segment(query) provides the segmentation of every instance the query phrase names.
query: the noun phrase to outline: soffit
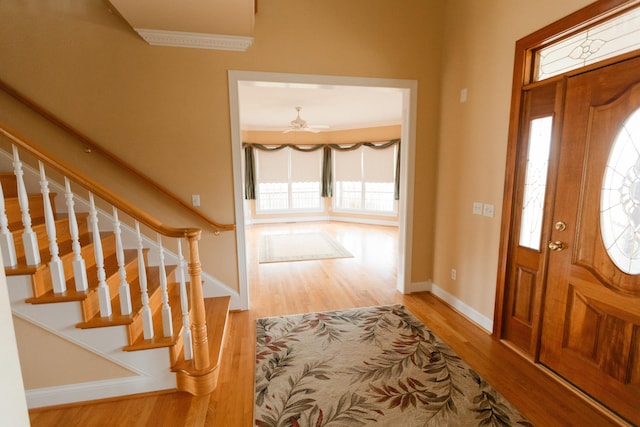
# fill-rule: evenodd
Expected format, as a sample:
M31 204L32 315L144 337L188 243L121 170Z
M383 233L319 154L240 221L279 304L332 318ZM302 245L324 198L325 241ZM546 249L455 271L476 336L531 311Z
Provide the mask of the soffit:
M234 50L245 50L251 44L254 26L254 0L183 0L179 1L171 0L110 0L110 3L141 37L151 44L159 45Z

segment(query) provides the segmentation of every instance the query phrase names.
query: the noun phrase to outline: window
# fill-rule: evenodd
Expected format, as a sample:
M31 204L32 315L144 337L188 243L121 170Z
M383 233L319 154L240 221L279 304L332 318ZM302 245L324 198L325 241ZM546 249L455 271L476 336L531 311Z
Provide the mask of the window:
M321 164L322 158L320 150L312 152L301 152L288 148L284 148L276 151L267 151L261 150L256 152L257 190L257 211L261 213L291 211L316 211L321 210Z
M394 214L398 211L394 198L394 188L397 145L382 149L376 149L364 146L352 151L334 150L334 173L335 181L334 186L335 192L333 200L334 210L355 211L366 213L375 213Z
M547 181L549 157L552 134L553 117L549 116L535 119L530 122L530 127L524 188L524 195L522 205L522 215L519 244L524 247L540 251L540 245Z
M601 232L606 251L616 266L626 273L631 274L640 274L640 115L640 108L628 118L619 131L611 149L608 160L602 187L601 200Z
M536 57L536 80L541 80L589 65L599 61L619 55L640 48L640 8L635 8L630 11L580 32L558 42L552 44L538 51Z

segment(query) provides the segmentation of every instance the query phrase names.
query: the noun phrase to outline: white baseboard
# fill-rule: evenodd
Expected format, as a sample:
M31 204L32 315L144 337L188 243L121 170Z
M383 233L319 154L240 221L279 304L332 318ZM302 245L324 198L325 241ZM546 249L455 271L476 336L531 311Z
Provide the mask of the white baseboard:
M113 397L143 393L171 389L176 389L175 375L169 374L163 378L158 378L141 376L118 378L77 384L26 390L26 396L29 409L102 399Z
M425 281L423 282L413 282L409 284L410 288L407 293L426 292L430 292L432 291L432 287L433 285L431 281Z
M312 216L290 217L282 217L260 218L245 218L245 225L262 224L268 224L291 223L310 222L327 221L331 218L327 215L322 215L320 216Z
M397 226L399 225L398 221L392 220L387 220L371 218L364 218L330 215L324 215L320 216L285 217L263 218L265 219L255 218L245 218L245 225L262 224L296 223L297 223L326 221L333 221L364 224L390 226Z
M399 226L398 221L392 220L388 220L368 218L347 217L335 216L330 216L330 221L335 221L352 223L367 224L371 225L394 226Z
M467 318L477 324L491 334L493 331L493 320L485 316L456 297L450 294L441 288L434 284L431 284L431 292L444 301Z

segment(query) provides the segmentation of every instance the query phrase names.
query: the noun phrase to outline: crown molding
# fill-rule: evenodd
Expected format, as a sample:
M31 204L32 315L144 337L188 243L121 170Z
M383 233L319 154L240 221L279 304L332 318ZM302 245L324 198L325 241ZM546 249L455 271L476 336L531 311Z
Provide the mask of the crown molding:
M149 44L155 46L163 46L182 47L206 49L237 51L245 51L250 47L253 42L253 37L225 35L172 31L147 29L135 28L135 31Z

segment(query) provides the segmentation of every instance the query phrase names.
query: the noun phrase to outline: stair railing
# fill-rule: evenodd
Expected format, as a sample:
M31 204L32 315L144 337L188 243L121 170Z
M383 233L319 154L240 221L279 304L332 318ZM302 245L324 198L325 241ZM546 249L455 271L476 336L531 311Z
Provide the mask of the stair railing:
M76 270L83 266L73 199L69 179L89 191L89 205L90 229L93 235L98 281L99 310L101 317L110 317L112 312L109 288L105 282L104 262L94 194L113 207L114 230L120 280L120 290L126 294L120 297L121 316L131 314L129 288L123 268L124 259L120 237L120 222L118 218L118 210L134 219L138 242L140 285L144 339L153 339L153 327L149 312L146 273L139 224L143 224L157 233L160 253L162 297L163 335L172 335L171 312L167 296L166 274L164 270L164 251L160 235L178 239L178 269L177 273L184 330L183 336L185 360L192 360L192 372L188 373L195 378L208 375L210 366L208 339L198 242L201 237L201 229L194 227L181 228L168 226L128 202L74 168L55 157L5 125L0 124L0 133L12 143L15 175L24 231L23 240L26 262L30 266L37 266L41 261L37 237L32 228L32 222L29 213L29 200L23 177L22 163L19 158L18 147L38 159L49 247L53 289L54 293L66 291L65 273L58 261L58 245L56 241L55 218L49 200L48 182L45 174L44 163L64 176L65 182L65 195L69 218L69 228L74 254L73 268L75 277ZM6 268L13 268L17 264L12 237L8 230L1 185L0 188L0 241L3 251L9 252L4 256ZM190 305L187 300L181 239L185 239L188 246L189 260L187 264L190 281ZM80 292L87 290L86 272L84 277L76 278L75 289ZM233 230L234 225L223 225L220 230ZM203 391L208 387L202 384Z

